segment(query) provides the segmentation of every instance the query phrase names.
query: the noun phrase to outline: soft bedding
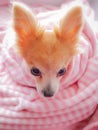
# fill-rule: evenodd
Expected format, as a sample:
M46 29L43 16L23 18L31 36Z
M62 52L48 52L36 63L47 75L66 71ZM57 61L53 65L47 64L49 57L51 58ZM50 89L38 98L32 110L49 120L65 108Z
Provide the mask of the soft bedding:
M80 2L83 6L83 11L85 16L83 29L80 40L80 45L84 51L80 54L74 57L69 67L70 71L67 75L62 81L62 85L60 86L60 90L57 95L53 98L49 99L45 99L40 97L36 89L36 84L29 70L27 65L22 57L20 57L14 49L14 42L12 38L14 34L12 34L10 39L10 29L9 31L10 24L10 20L11 16L9 8L11 6L8 4L2 3L2 10L0 10L1 15L0 26L0 130L59 130L98 130L98 112L97 108L98 104L98 56L97 48L98 44L98 34L97 23L94 18L94 14L92 9L89 6L86 0ZM31 4L30 6L37 16L43 26L48 25L46 29L51 29L52 26L58 21L65 9L75 2L69 0L60 6L48 5L40 3L41 4ZM80 1L76 0L75 3Z

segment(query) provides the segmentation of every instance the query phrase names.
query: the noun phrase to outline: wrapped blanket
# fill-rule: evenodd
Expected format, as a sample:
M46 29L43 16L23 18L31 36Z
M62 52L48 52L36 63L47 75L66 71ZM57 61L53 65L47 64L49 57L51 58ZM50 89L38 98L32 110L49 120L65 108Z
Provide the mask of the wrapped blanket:
M95 28L96 26L93 16L93 13L91 9L85 1L83 1L83 8L85 13L84 24L80 42L82 48L83 48L84 52L74 57L71 63L70 68L70 72L62 81L62 86L60 86L60 90L57 95L53 98L49 99L44 99L40 97L36 89L36 85L34 80L27 65L23 59L14 51L13 46L14 46L13 35L10 35L10 30L7 31L6 36L2 25L1 30L0 41L1 39L0 51L0 130L58 130L98 130L98 113L97 109L98 99L98 59L97 48L98 44L97 37L98 34ZM33 10L37 15L38 19L40 20L40 24L51 24L51 25L55 24L53 20L57 21L60 15L64 8L68 8L72 3L68 1L62 6L60 8L51 6L41 5L35 5ZM4 41L2 38L5 34Z

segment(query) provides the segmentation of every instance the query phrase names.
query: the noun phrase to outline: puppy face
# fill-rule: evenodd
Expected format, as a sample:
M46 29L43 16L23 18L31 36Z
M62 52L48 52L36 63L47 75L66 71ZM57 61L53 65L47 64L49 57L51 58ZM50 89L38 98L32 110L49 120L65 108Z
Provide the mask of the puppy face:
M42 95L46 97L50 97L54 95L58 90L60 86L61 79L66 75L68 65L70 62L72 58L78 51L77 47L78 45L78 40L81 29L83 23L82 16L82 10L80 6L73 7L68 13L60 22L59 26L54 28L50 33L46 30L45 30L40 26L39 26L38 22L35 17L29 9L23 5L18 3L17 2L14 6L13 15L14 27L17 37L16 45L17 44L18 45L18 49L21 55L25 60L29 66L31 74L35 77L38 92Z

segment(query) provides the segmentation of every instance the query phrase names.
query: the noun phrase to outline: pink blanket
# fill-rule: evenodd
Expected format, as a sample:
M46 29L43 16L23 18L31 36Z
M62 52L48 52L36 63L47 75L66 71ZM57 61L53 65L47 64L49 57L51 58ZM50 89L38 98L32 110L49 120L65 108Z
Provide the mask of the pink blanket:
M62 87L61 85L60 90L57 95L53 98L49 99L45 99L41 98L36 90L36 85L28 67L23 59L15 52L13 48L14 44L12 37L10 38L10 29L7 32L5 36L5 27L6 23L4 19L9 19L9 11L4 14L1 11L2 21L1 19L0 30L1 30L0 35L1 44L0 47L0 130L59 130L98 130L98 113L97 109L98 99L98 62L97 45L98 41L97 38L98 34L96 28L96 24L93 16L93 12L85 0L81 2L85 6L83 7L85 14L84 25L81 37L80 43L84 50L84 52L78 55L73 58L72 63L70 67L70 72L67 76L62 82ZM37 15L38 19L40 19L40 23L44 25L51 23L52 26L58 19L64 8L68 8L72 3L68 1L60 7L47 6L42 4L34 6L33 10ZM6 7L1 7L7 10L7 5ZM4 35L4 40L3 38Z

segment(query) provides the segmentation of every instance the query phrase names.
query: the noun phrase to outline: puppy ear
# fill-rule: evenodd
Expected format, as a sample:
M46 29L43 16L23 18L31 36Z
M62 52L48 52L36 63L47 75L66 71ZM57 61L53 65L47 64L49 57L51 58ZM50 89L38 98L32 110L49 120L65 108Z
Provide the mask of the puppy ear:
M13 25L14 23L14 28L16 32L19 37L24 37L29 35L30 34L35 37L36 36L37 28L38 24L36 19L34 15L30 9L29 11L29 8L23 4L22 4L15 2L13 8L13 23L14 21Z
M59 30L60 36L62 39L70 39L68 38L72 39L78 36L81 30L83 23L83 22L82 7L78 5L74 7L72 7L72 8L68 13L67 15L63 17L63 18L60 22L60 26Z

